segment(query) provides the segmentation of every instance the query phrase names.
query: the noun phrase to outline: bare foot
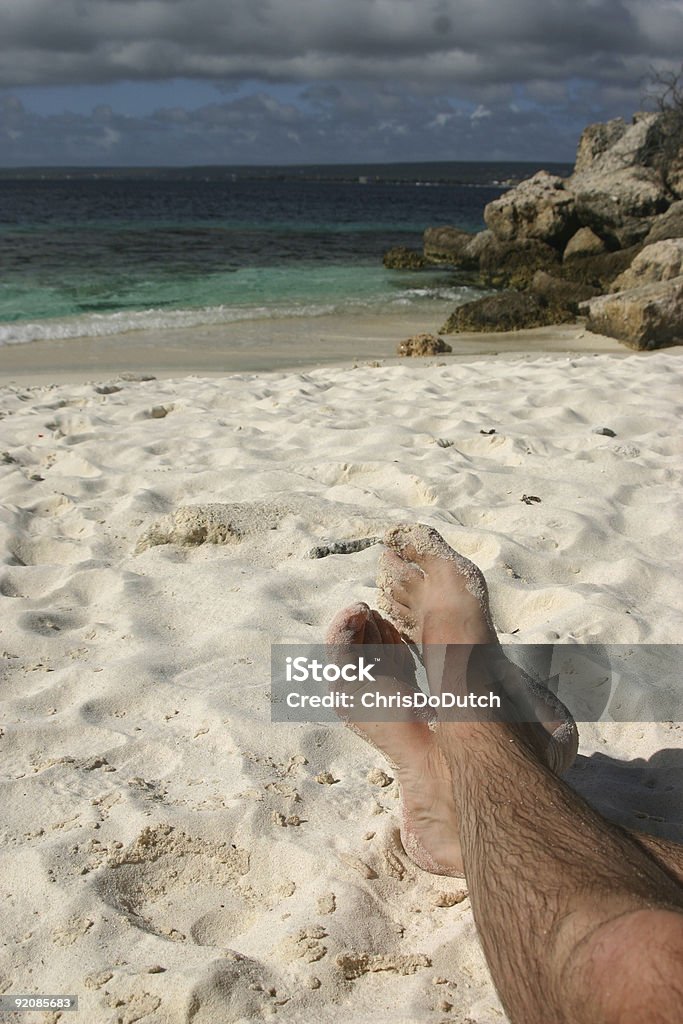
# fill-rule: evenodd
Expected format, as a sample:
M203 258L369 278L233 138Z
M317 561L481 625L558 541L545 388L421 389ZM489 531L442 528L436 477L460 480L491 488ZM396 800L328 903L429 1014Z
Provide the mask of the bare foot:
M405 851L418 867L435 874L462 876L463 869L451 775L428 724L409 709L403 709L401 720L397 720L398 711L392 712L392 721L354 721L343 715L345 723L386 757L396 773L401 793L401 838ZM395 647L392 669L395 675L378 677L376 682L371 684L373 691L414 693L414 665L410 650L392 624L362 602L339 612L328 631L325 643L336 646L369 644Z
M400 634L422 644L431 692L441 692L444 650L463 658L466 676L469 653L476 644L496 648L497 638L490 613L486 583L478 567L449 547L437 532L423 525L393 527L384 538L388 549L382 557L378 581L382 606L392 618L396 627L364 604L357 604L339 613L329 629L326 643L335 645L356 644L395 645L397 653L392 666L393 675L380 678L373 688L409 692L414 682L412 657ZM397 773L402 795L402 841L407 854L420 868L435 874L464 875L458 832L459 824L451 774L432 729L412 711L406 710L402 721L346 722L351 728L384 754ZM531 680L513 665L504 682L514 698L521 695L540 720L527 727L535 748L548 767L559 774L568 769L576 756L579 738L573 719L555 695Z
M496 643L497 638L490 614L486 581L476 565L452 549L435 530L421 525L401 525L389 530L384 539L387 550L381 558L378 580L382 606L405 635L417 643L425 645Z
M426 666L431 692L441 693L446 653L450 661L448 683L467 682L468 662L473 645L483 645L479 650L500 651L490 613L487 588L483 575L476 565L452 549L435 530L423 525L411 524L393 527L383 539L388 549L381 558L378 583L381 591L381 605L404 634L423 645ZM573 762L578 748L578 734L575 723L566 708L552 692L535 682L505 659L500 652L497 659L505 665L505 697L516 706L524 706L528 717L537 719L527 730L534 745L549 768L559 774L567 770Z

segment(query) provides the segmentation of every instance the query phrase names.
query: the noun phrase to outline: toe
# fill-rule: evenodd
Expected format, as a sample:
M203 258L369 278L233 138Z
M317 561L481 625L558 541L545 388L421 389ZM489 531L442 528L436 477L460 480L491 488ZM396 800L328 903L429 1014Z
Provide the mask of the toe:
M370 611L367 622L365 626L363 641L365 644L376 645L380 646L384 643L380 629L376 621L374 612Z
M393 624L389 620L385 618L377 611L372 611L371 616L380 634L381 642L383 645L396 644L401 644L402 642L400 635Z
M343 643L348 644L364 642L364 635L371 611L368 605L363 602L359 602L338 612L329 626L326 636L326 643L331 644Z
M415 685L415 666L410 649L394 625L377 611L373 611L371 615L380 633L383 648L382 657L382 667L389 666L392 674L398 679L411 685Z
M402 638L406 637L417 644L420 640L420 631L416 620L412 612L407 606L400 604L394 600L390 594L380 593L378 602L382 610L386 612L388 617L398 630L399 634Z
M397 582L391 589L391 597L396 604L403 605L407 608L409 608L411 604L410 597L410 591L399 582Z
M404 561L412 562L420 566L433 558L452 557L453 551L436 530L423 524L401 524L388 530L383 539L384 544L393 551Z
M421 582L424 578L424 574L418 566L402 560L394 551L388 550L381 555L378 567L377 582L380 589L391 591L396 584L400 583L404 586Z
M411 524L400 524L400 525L390 528L383 537L383 542L385 546L399 558L403 561L413 562L417 563L419 557L415 546L412 539L412 528Z

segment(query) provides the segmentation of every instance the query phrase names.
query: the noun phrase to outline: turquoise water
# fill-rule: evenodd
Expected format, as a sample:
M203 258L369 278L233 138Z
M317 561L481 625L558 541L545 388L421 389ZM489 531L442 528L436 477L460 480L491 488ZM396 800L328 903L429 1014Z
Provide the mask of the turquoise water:
M454 304L468 299L473 289L455 285L444 272L396 275L380 266L303 266L279 268L249 268L203 275L161 275L142 279L134 275L108 275L104 281L75 272L70 279L63 275L57 283L34 281L0 284L0 343L8 344L40 339L116 334L137 329L179 328L274 317L317 316L334 313L382 313L428 305L435 299Z
M447 222L474 232L483 226L483 207L503 189L491 181L491 165L446 165L467 175L464 183L444 177L430 180L431 165L414 166L407 179L396 179L396 168L373 168L373 177L356 168L354 176L336 180L333 167L312 176L310 169L238 171L132 172L107 175L4 175L0 180L0 238L4 267L0 282L0 344L95 335L111 335L138 329L187 327L275 317L318 316L328 313L380 313L464 301L476 293L445 270L413 273L386 270L382 265L382 253L397 244L420 249L424 227Z

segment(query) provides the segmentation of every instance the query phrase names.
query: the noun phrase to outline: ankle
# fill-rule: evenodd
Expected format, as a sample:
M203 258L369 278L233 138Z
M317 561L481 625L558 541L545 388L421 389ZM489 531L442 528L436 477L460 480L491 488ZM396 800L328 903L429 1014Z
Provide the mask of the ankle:
M437 745L449 768L455 772L460 772L472 758L486 758L490 761L505 761L512 756L542 768L546 768L545 743L533 723L512 723L504 721L458 721L438 723L434 730Z

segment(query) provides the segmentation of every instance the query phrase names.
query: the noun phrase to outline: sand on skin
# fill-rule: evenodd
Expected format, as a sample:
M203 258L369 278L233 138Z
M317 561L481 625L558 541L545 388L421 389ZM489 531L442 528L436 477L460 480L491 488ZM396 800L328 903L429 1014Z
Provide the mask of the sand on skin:
M6 944L0 949L0 990L79 993L83 1020L161 1023L226 1021L367 1022L462 1018L493 1024L504 1018L484 966L462 880L429 876L414 867L397 844L397 786L378 754L341 726L269 724L269 651L271 642L317 641L337 609L359 599L376 606L377 546L349 554L310 559L311 548L337 540L375 536L394 523L412 519L431 524L487 574L496 626L509 642L676 642L683 626L683 580L680 570L681 351L646 355L551 355L426 365L394 365L224 377L4 387L0 393L1 565L2 732L0 882ZM683 840L680 724L583 726L581 753L570 779L600 806L622 821ZM207 503L238 505L249 524L219 544L138 544L153 526L182 506ZM603 425L615 430L614 438L592 432Z

